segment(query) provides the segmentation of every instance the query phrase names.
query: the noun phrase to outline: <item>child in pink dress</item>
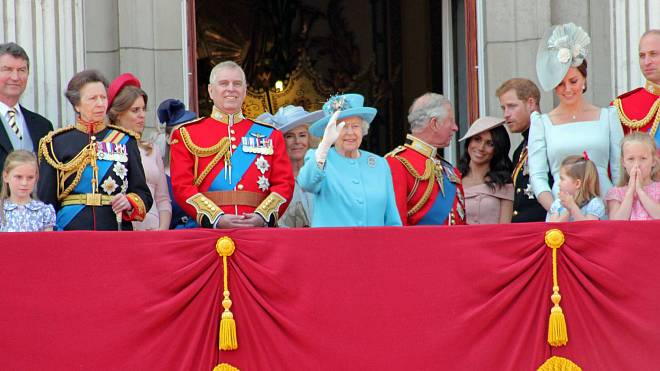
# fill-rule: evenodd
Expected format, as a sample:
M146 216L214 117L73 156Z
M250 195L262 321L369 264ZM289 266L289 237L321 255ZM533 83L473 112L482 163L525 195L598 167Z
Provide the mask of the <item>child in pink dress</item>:
M660 184L657 180L660 163L657 152L655 140L646 132L634 132L629 134L622 140L621 147L622 153L621 157L622 167L626 169L622 174L619 186L611 188L606 197L608 204L610 220L649 220L660 219Z

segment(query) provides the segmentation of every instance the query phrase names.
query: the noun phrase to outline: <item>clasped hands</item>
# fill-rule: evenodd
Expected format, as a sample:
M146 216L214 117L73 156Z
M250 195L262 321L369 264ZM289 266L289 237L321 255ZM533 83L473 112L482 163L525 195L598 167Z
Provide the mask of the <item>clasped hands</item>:
M216 229L243 228L259 227L263 227L268 226L266 222L259 214L253 213L244 213L239 215L229 214L223 214L216 223L215 226Z

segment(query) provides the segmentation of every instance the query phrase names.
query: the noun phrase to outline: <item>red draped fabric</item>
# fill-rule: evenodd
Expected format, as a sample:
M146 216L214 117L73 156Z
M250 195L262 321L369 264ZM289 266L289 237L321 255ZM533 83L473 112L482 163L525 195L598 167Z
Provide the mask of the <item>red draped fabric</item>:
M547 223L485 226L223 231L9 233L0 235L0 356L3 370L210 370L223 361L241 370L535 370L552 355L567 357L585 370L660 370L660 222L605 222ZM558 278L569 341L566 347L552 348L546 342L552 290L551 249L544 244L544 233L550 228L561 228L567 241L558 251ZM222 295L222 261L215 249L217 239L226 235L233 239L237 249L228 261L229 283L239 347L236 351L219 351L218 334Z

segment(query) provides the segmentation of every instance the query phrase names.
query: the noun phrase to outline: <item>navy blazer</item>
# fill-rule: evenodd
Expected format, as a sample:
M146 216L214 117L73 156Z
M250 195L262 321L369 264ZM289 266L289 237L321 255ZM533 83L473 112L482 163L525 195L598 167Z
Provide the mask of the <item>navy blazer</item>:
M31 138L33 142L33 150L36 155L38 148L39 140L48 134L47 133L53 130L52 123L44 117L38 114L28 110L21 105L20 108L23 115ZM0 129L0 172L2 171L6 157L14 149L7 133L3 125Z

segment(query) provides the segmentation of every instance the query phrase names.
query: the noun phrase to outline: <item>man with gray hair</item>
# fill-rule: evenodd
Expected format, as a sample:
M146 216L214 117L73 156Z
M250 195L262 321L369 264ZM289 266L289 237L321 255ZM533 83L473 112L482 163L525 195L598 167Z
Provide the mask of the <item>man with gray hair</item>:
M172 132L170 169L174 198L187 214L194 218L200 226L210 228L236 228L276 226L279 215L283 214L293 194L294 180L290 163L282 134L272 126L246 118L241 111L246 94L246 80L244 72L239 65L231 61L224 61L215 66L211 72L208 90L214 105L210 117L203 117L180 125Z
M454 119L454 113L451 103L442 95L434 93L426 93L415 100L410 108L408 117L411 133L407 135L405 144L398 147L386 155L392 174L397 205L403 225L446 225L465 224L464 197L460 174L457 169L438 154L438 149L448 147L454 134L458 129Z
M52 123L42 116L28 110L18 103L26 88L29 72L29 57L23 48L17 44L11 42L0 45L0 120L2 124L0 131L0 171L2 171L6 157L12 150L23 149L36 152L40 139L53 129Z

